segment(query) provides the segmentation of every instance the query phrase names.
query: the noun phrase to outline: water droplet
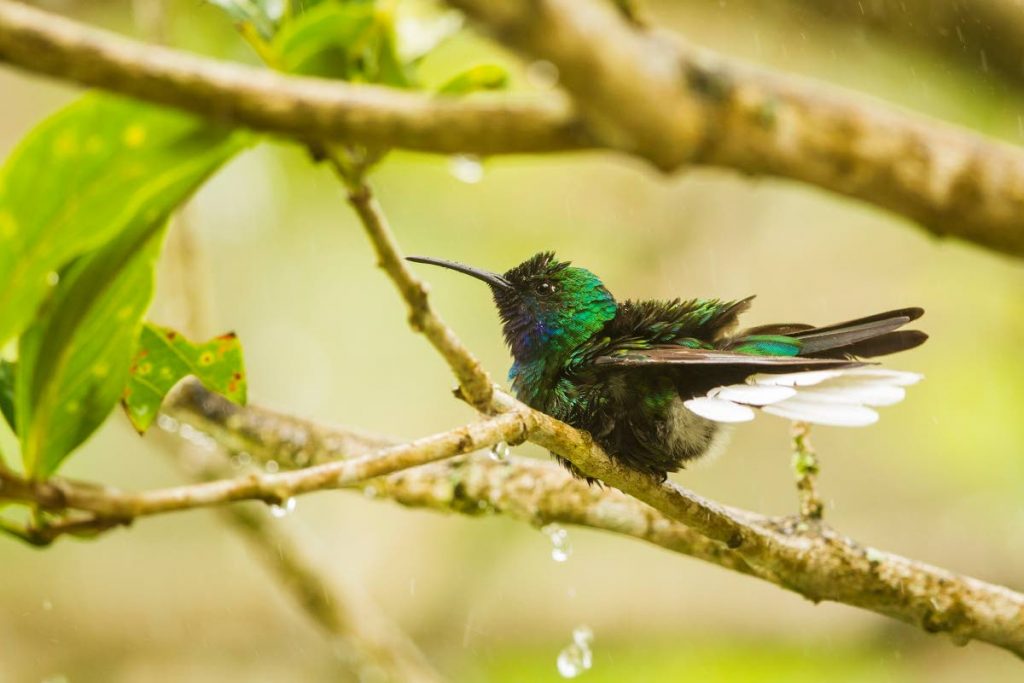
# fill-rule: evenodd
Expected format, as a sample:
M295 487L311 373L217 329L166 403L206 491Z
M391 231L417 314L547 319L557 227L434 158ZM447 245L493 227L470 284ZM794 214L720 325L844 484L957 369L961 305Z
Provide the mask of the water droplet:
M274 460L270 460L265 463L264 468L267 473L273 474L278 472L280 468L278 463Z
M216 449L216 441L210 436L186 423L179 426L179 435L184 439L194 446L208 451L212 451ZM144 407L146 413L149 409L144 406L139 406L139 412L143 412Z
M48 599L43 599L41 606L44 611L52 611L53 607L53 602Z
M264 10L267 15L272 21L277 22L281 20L285 13L286 3L282 0L267 0L264 3Z
M575 628L572 635L572 642L559 653L556 664L559 674L564 678L574 678L592 668L593 660L591 645L593 638L593 631L585 625Z
M552 544L552 548L551 555L553 560L557 562L564 562L572 555L572 549L567 530L559 525L554 523L543 526L541 530L544 534L548 536Z
M270 511L271 515L276 518L283 518L295 510L296 506L296 500L293 496L285 500L282 505L270 505Z
M164 414L160 414L157 419L157 424L159 428L168 433L174 433L178 431L180 427L179 421L168 415Z
M243 451L236 454L232 457L232 465L237 469L243 469L252 464L252 456L248 453Z
M455 155L450 158L449 165L450 173L459 181L469 184L476 184L482 180L484 173L482 164L479 158L474 155Z
M364 497L371 499L376 498L378 494L377 488L372 485L368 485L363 489Z
M54 271L51 271L46 274L46 284L52 287L57 285L60 280L60 276L58 272Z
M500 461L507 459L510 454L510 445L506 442L502 441L492 446L489 452L491 458L495 460Z
M525 74L526 80L532 87L543 90L549 90L553 88L558 84L559 78L559 72L558 67L551 62L546 60L538 60L529 64L526 69Z

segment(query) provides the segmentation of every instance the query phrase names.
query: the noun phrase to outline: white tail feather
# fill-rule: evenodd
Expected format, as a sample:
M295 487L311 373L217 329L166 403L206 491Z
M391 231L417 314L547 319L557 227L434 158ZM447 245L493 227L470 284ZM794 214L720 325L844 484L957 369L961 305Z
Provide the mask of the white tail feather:
M794 399L763 407L765 412L792 420L822 425L855 427L871 425L879 419L878 412L862 405L807 402Z
M698 397L685 401L684 405L692 412L707 419L719 422L745 422L755 419L755 413L750 407L735 402L708 397Z
M694 413L716 422L740 422L752 420L755 414L751 407L757 407L767 413L793 420L832 426L866 426L878 421L878 414L868 406L893 406L905 397L905 387L922 380L921 374L886 369L863 368L824 370L782 374L754 374L743 384L715 387L705 396L687 400L684 405Z

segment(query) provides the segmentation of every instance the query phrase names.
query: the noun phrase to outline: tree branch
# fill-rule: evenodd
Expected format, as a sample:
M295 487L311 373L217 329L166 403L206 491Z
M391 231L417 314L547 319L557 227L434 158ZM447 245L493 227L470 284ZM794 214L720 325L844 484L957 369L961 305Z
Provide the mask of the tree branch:
M336 157L331 157L332 166L338 176L348 187L348 201L356 212L377 254L378 263L394 284L409 310L409 323L413 330L422 333L447 362L459 383L462 397L479 410L486 411L491 403L493 383L479 361L440 317L430 304L425 285L409 269L385 216L361 173L352 174L338 164Z
M951 235L1020 257L1024 251L1024 151L930 119L892 109L817 82L772 73L689 45L675 36L643 31L620 17L609 3L596 0L448 0L484 25L499 41L529 57L549 60L558 66L562 84L572 94L595 135L605 143L645 157L664 170L687 164L719 166L754 175L768 175L796 180L869 202L915 221L937 236Z
M284 135L303 141L349 141L377 147L398 147L440 153L472 152L479 155L559 151L587 146L584 133L567 108L556 101L517 103L502 99L457 100L367 85L354 86L338 81L282 75L266 70L210 59L167 48L143 44L8 0L0 0L0 60L27 70L185 110L221 122Z
M280 504L293 496L314 491L341 488L397 471L487 447L499 442L522 442L530 431L531 417L525 412L509 412L502 415L408 443L389 447L352 460L330 462L300 470L272 474L256 472L243 476L183 486L133 493L98 485L55 478L44 481L25 480L7 469L0 469L0 499L33 503L45 510L75 510L93 513L98 523L108 524L111 520L126 521L139 517L247 500L258 500L271 504Z
M810 528L798 517L773 518L720 506L670 484L660 485L638 474L623 483L631 491L592 488L572 478L554 463L516 457L498 463L484 456L427 465L363 483L380 498L395 500L401 504L475 516L490 513L505 514L537 526L553 522L578 525L628 535L695 558L762 579L816 601L827 600L864 608L934 632L947 632L958 642L974 639L988 642L1024 656L1024 595L1010 589L865 546L823 524ZM177 418L208 429L218 440L228 434L255 457L294 466L287 449L278 452L276 444L294 441L338 444L336 449L321 448L311 452L318 458L358 456L390 440L309 423L262 409L236 406L192 383L188 391L179 392L167 409ZM565 448L557 451L593 475L606 456L581 433L540 414L529 440ZM512 402L512 398L497 392L496 399ZM615 465L609 461L602 466L607 474ZM245 425L244 435L232 426Z

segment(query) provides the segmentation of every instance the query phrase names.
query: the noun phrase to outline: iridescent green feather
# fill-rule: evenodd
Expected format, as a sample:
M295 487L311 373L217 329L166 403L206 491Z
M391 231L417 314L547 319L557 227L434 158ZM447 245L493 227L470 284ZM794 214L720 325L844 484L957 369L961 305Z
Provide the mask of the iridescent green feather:
M738 340L729 350L750 355L769 356L798 356L803 345L801 341L791 337L780 335L752 335Z

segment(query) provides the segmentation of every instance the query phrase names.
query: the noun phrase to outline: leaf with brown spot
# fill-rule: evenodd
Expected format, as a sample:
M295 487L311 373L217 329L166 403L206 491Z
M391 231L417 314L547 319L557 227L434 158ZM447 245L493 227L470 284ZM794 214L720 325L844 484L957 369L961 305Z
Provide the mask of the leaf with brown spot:
M187 376L194 376L212 391L216 391L235 403L245 405L247 389L241 344L234 333L221 335L201 344L194 343L173 330L148 323L143 326L139 337L138 350L131 368L130 378L122 397L122 405L134 427L141 435L152 424L166 395L181 380Z

